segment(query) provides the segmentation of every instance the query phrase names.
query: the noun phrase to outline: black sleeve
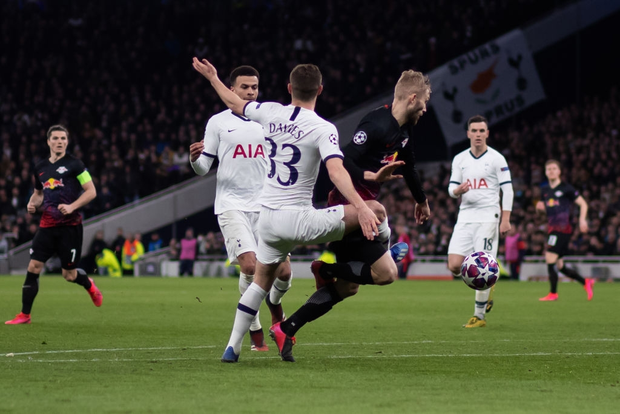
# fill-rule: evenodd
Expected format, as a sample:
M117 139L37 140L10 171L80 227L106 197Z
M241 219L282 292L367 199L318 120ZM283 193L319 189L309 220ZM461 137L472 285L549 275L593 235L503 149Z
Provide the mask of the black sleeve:
M424 203L427 198L423 189L420 177L415 165L415 156L414 156L412 139L410 137L409 141L402 152L402 157L400 153L398 158L405 161L405 165L401 169L406 183L417 203Z
M34 180L34 188L37 190L41 190L43 189L43 185L42 184L38 178L37 170L35 167L35 170L33 174Z
M566 197L572 202L573 202L580 196L579 191L575 189L572 185L568 184L566 184L565 193Z
M364 117L358 126L352 140L342 149L344 156L344 166L354 180L363 181L365 169L360 165L361 161L371 150L374 142L380 134L375 123Z

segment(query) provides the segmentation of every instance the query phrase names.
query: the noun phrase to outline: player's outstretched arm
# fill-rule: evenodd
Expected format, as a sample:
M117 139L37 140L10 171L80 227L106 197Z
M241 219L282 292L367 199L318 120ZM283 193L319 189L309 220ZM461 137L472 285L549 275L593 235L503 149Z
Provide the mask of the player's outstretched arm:
M575 199L575 203L579 205L580 209L579 222L579 227L581 232L583 233L587 233L588 231L587 219L588 205L584 198L580 196Z
M35 213L37 208L41 206L42 203L44 198L43 191L38 189L35 189L27 205L27 209L28 213L33 214Z
M366 204L357 192L354 187L349 174L344 167L342 159L338 158L330 158L325 164L329 174L330 179L343 196L357 209L359 223L364 235L369 240L373 240L375 234L378 234L377 226L380 222L372 210Z
M204 59L201 61L195 57L193 59L193 66L195 70L203 75L208 80L209 80L214 89L221 99L227 106L230 109L235 113L242 116L244 108L247 102L243 100L224 85L218 77L216 69L208 60Z

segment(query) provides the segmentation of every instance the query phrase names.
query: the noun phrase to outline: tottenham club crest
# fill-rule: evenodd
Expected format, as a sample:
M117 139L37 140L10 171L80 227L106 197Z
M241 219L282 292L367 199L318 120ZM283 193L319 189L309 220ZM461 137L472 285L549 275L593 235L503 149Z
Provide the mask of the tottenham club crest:
M68 171L68 169L67 169L63 166L59 167L56 171L60 174L62 174Z
M364 131L360 131L356 133L353 138L353 142L358 145L361 145L365 143L367 139L367 136L365 132Z

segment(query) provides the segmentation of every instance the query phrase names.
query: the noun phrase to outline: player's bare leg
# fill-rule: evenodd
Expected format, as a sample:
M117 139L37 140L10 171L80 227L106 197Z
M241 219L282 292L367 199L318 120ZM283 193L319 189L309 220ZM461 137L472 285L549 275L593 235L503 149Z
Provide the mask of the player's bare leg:
M461 267L465 257L461 255L455 254L449 254L448 257L448 268L452 274L455 278L460 278Z
M290 261L290 255L278 268L276 274L276 278L270 291L268 296L266 298L266 302L270 310L272 318L272 325L282 321L286 318L281 303L282 298L290 288L292 283L292 271Z

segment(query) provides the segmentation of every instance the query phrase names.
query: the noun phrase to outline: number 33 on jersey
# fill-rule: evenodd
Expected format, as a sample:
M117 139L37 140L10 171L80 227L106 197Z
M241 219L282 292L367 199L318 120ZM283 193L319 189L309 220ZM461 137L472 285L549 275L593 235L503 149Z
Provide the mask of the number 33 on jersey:
M268 158L268 171L260 201L262 205L273 209L286 208L304 208L311 207L313 190L318 174L321 160L324 162L333 157L343 158L339 145L338 133L334 125L320 117L313 111L298 107L269 102L265 103L249 102L244 109L245 116L263 125L266 143L265 148Z

